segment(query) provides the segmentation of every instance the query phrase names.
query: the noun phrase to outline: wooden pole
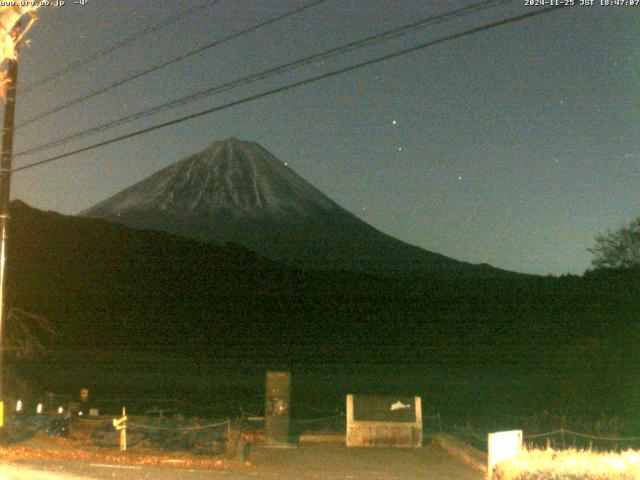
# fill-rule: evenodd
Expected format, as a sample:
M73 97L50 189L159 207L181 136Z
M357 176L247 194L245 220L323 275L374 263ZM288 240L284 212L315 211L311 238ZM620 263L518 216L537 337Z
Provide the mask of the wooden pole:
M18 45L15 44L15 59L9 61L8 75L7 79L8 83L5 99L5 108L2 141L2 149L0 157L0 406L0 427L4 427L4 400L5 396L4 381L4 325L8 314L6 303L6 276L7 246L11 176L12 164L13 140L18 71ZM21 25L19 20L10 34L17 40Z

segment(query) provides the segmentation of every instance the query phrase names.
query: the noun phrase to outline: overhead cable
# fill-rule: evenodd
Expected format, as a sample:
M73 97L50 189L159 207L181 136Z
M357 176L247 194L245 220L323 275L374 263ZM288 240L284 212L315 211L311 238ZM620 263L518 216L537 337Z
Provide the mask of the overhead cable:
M403 35L418 29L448 21L458 17L490 8L494 8L500 4L512 2L514 0L484 0L453 11L424 19L374 35L295 60L228 82L211 87L118 119L93 127L65 135L44 143L16 153L13 157L18 157L42 151L90 135L114 128L167 110L186 105L195 101L205 98L242 86L254 83L303 66L375 44Z
M77 69L94 62L99 59L133 43L173 23L176 23L189 16L211 7L221 1L219 0L206 0L205 2L191 9L173 16L163 21L145 28L133 35L125 37L104 49L69 64L46 77L28 84L23 87L19 86L18 88L21 94L25 94Z
M218 46L281 20L327 1L328 0L315 0L300 7L293 9L247 28L243 30L216 40L191 51L155 65L116 81L106 86L74 98L51 109L36 115L17 125L16 131L39 120L90 99L98 96L151 73L186 59L201 52Z
M12 169L12 173L29 169L63 159L81 153L93 150L98 148L149 133L153 131L178 124L233 107L263 98L355 70L421 50L443 43L505 25L511 24L565 8L564 6L552 6L489 23L481 26L472 28L431 41L345 67L256 94L218 106L126 134L91 145Z

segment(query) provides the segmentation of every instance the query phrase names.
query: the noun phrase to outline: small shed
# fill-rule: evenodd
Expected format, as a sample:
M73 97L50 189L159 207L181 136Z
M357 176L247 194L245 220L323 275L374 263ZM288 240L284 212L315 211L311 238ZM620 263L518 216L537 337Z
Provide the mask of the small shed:
M347 420L346 443L348 447L378 447L382 446L395 447L421 447L423 434L422 423L422 406L420 397L411 397L380 395L350 395L346 399Z

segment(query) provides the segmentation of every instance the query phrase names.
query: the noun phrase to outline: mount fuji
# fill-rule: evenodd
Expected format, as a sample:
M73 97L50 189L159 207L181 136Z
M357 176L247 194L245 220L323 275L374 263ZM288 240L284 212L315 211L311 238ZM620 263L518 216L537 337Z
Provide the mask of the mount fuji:
M299 176L289 167L257 143L231 138L216 142L210 147L161 170L104 201L82 212L80 216L105 219L141 229L158 230L204 241L238 243L264 256L295 267L312 269L360 271L374 273L422 273L463 275L507 273L484 264L476 265L458 261L408 244L383 233L358 218L337 204Z

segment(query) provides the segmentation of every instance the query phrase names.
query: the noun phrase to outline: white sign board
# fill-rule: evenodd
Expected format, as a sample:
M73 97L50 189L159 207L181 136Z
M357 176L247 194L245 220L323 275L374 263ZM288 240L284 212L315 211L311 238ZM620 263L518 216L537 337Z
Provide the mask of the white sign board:
M522 443L523 437L522 430L515 430L513 431L508 431L492 433L488 434L488 470L489 478L492 478L493 469L498 463L516 456L522 451Z

